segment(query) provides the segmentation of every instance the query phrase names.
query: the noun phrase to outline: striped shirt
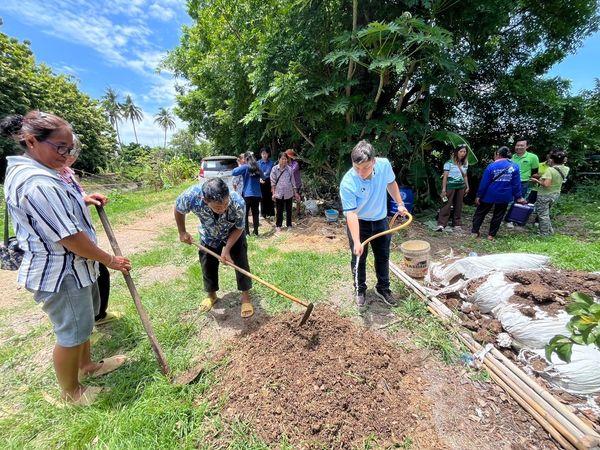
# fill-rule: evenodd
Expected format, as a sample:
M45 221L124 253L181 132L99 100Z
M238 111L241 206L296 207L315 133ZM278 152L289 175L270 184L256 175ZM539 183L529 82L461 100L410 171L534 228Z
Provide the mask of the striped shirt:
M64 183L55 171L26 156L7 157L7 168L4 188L7 207L13 221L19 245L24 252L23 260L19 270L18 283L33 291L58 292L63 278L68 274L73 274L80 289L93 284L98 277L98 265L96 261L86 259L74 254L61 245L58 241L82 231L96 244L96 235L88 208L84 203L81 194L73 187Z
M297 187L292 170L289 165L288 165L283 168L278 164L273 167L270 178L275 197L278 199L288 199L293 197L294 191Z

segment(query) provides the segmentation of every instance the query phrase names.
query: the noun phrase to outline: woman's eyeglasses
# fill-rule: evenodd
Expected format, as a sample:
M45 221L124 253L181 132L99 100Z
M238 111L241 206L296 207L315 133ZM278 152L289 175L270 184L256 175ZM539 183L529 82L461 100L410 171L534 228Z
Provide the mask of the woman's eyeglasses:
M70 147L66 145L62 145L56 144L48 140L41 141L51 145L59 155L64 156L71 156L76 157L80 155L81 149L77 147L73 146Z

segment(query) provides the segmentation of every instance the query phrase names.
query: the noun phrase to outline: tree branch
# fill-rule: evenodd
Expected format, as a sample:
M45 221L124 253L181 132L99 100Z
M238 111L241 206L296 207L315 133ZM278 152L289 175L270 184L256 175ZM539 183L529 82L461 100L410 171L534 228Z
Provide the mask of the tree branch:
M313 147L315 147L315 145L302 131L294 121L293 124L293 125L296 130L306 141L309 144Z

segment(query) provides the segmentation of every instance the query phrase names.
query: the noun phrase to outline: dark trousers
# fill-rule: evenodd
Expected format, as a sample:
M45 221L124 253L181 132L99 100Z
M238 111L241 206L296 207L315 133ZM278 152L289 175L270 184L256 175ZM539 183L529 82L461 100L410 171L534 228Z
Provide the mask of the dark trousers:
M389 272L389 263L391 235L386 235L378 238L372 241L365 247L358 264L358 277L355 272L357 256L353 254L354 244L348 228L347 230L350 248L352 253L351 264L351 268L353 277L354 287L359 293L363 293L367 290L366 279L366 261L368 253L368 246L370 245L373 251L374 256L376 276L377 280L376 289L381 292L390 291ZM385 218L378 221L373 221L359 220L359 227L360 241L362 242L374 235L388 229L388 220ZM358 281L358 287L355 285Z
M95 321L97 321L105 318L107 310L110 290L110 274L108 268L103 264L99 262L99 276L97 280L99 289L100 301L100 306L98 315L95 316Z
M247 235L250 234L249 229L249 223L248 219L250 211L252 212L254 234L258 235L259 221L259 213L260 197L244 197L246 205L245 218L245 231Z
M490 223L489 236L495 237L500 227L503 218L506 212L508 205L507 203L486 203L480 200L480 204L477 207L473 217L472 233L476 233L478 234L485 217L493 207L493 215Z
M202 272L204 288L206 292L215 292L219 290L218 271L220 260L212 256L205 253L200 250L199 256ZM250 270L248 261L246 236L242 234L231 249L230 253L233 263L246 271ZM238 291L248 291L252 286L252 282L250 278L235 270ZM205 247L220 255L225 244L223 243L217 247L209 246L203 243Z
M291 228L292 224L292 212L293 200L292 198L288 199L283 199L275 198L276 214L276 227L281 227L283 222L283 213L284 207L286 214L286 226Z
M261 215L263 218L270 217L275 215L274 204L272 199L271 184L270 179L266 179L265 182L260 184L261 188L261 193L262 195L260 204L261 210Z
M461 226L462 222L461 218L463 206L464 189L451 189L447 191L447 196L448 200L441 209L438 216L438 225L446 227L448 224L452 209L453 207L453 220L452 222L453 226Z

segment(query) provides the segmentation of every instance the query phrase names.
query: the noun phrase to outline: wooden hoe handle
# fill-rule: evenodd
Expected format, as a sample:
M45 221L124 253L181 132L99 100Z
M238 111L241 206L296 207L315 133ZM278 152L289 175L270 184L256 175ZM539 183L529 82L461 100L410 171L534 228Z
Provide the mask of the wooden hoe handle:
M292 301L307 308L309 304L287 293L276 286L245 270L230 262L222 260L221 256L207 248L195 242L192 243L201 251L210 255L239 272L260 283L272 290Z
M132 277L127 273L123 273L124 278L134 302L136 308L141 320L163 374L169 376L170 370L165 355L156 337L146 312L142 304L141 299L134 284ZM96 206L97 211L108 238L114 253L117 256L123 256L107 216L102 206Z

